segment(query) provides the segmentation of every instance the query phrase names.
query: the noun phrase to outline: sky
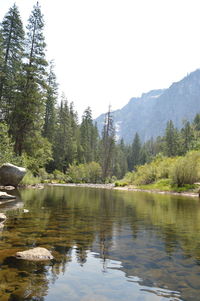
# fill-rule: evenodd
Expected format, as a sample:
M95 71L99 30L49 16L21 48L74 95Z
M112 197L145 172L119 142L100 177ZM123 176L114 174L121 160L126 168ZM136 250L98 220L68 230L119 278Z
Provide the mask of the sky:
M55 61L55 70L60 91L64 92L69 102L73 101L80 117L86 108L90 105L94 118L107 111L110 104L112 110L119 109L129 102L129 98L138 97L143 93L154 89L167 88L174 82L179 81L189 73L200 68L200 0L56 0L39 0L45 22L45 34L47 45L47 58ZM0 22L11 6L15 3L18 7L25 26L34 4L38 1L32 0L0 0Z

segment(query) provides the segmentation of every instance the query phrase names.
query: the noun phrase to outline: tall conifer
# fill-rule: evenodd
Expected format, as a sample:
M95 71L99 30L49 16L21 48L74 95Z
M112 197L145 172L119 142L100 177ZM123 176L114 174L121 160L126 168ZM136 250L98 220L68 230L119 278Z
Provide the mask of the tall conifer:
M43 31L44 23L39 4L34 7L28 22L27 30L26 49L26 62L24 65L24 77L22 89L22 94L20 98L13 118L14 122L13 135L15 139L15 152L20 155L21 155L23 151L28 151L30 142L32 144L36 138L37 140L41 133L43 125L45 98L44 99L45 78L47 62L45 58L45 47L46 45L44 40Z
M110 106L108 111L105 115L104 126L102 134L101 147L101 151L100 149L101 154L101 158L102 174L104 180L109 176L111 175L112 171L113 158L115 143L115 130L113 122L113 118L111 113Z
M50 142L53 143L54 139L55 131L55 125L56 119L55 106L57 101L58 87L57 83L56 82L56 77L54 71L54 65L52 61L51 61L49 65L49 72L47 78L46 96L45 99L45 109L44 124L43 133L44 137L47 137Z
M1 25L2 39L2 49L3 55L1 64L2 64L0 76L0 95L1 115L1 119L5 119L9 123L11 123L10 118L11 112L15 109L16 103L17 93L18 95L22 68L22 61L24 46L24 33L23 26L17 6L14 4L9 10L5 16Z

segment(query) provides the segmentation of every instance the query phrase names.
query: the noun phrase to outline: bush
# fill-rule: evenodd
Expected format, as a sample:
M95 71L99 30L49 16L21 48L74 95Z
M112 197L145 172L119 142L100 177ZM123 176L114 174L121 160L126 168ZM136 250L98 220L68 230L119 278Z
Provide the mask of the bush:
M122 180L118 181L119 183L123 182L128 184L127 185L133 184L133 183L135 179L135 172L127 172Z
M173 167L177 160L177 158L171 158L160 156L158 156L150 163L140 166L137 167L135 172L130 172L126 174L122 181L123 182L125 182L129 184L142 185L148 185L153 183L158 180L163 179L169 179L171 175Z
M98 163L94 162L89 162L91 163L76 165L70 165L69 169L68 170L68 174L71 179L72 182L77 183L94 183L101 182L102 172L101 166Z
M127 182L121 181L116 181L115 183L115 187L124 187L128 185Z
M51 180L54 180L59 183L63 183L70 182L71 179L65 174L62 172L58 170L54 170L53 173L53 178L52 176Z
M35 185L41 183L41 179L40 177L36 177L30 172L32 171L27 171L26 175L24 177L20 183L20 184L25 185Z
M198 151L193 151L188 153L187 153L185 157L182 157L178 159L172 171L172 176L171 174L172 180L172 184L177 186L180 187L184 186L186 184L193 184L199 180L200 178L199 170L200 164L200 152Z
M135 178L136 176L136 178L134 182L137 185L151 184L152 183L156 180L157 176L157 170L156 166L153 161L152 163L137 167Z

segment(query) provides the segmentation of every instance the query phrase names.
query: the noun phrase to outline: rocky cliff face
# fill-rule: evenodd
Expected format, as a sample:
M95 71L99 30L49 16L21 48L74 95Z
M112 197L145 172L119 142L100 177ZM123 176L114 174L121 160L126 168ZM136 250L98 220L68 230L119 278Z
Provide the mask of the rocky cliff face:
M139 134L142 141L146 141L152 137L156 137L163 134L166 127L167 121L172 120L177 128L181 128L184 120L192 121L197 113L200 113L200 70L196 70L180 81L172 84L168 89L162 90L154 90L144 94L139 98L132 98L126 106L119 110L113 112L113 116L118 138L123 137L126 143L131 143L136 132ZM101 114L96 120L99 130L102 130L104 119L104 114Z

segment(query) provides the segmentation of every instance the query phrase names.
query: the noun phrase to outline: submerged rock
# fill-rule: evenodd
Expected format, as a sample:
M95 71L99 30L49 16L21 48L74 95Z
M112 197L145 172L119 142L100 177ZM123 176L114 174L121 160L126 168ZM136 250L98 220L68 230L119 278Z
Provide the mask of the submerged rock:
M36 248L25 251L19 252L16 253L16 257L20 259L35 261L38 261L49 260L53 259L53 257L51 253L47 249L40 247L36 247Z
M16 197L17 196L10 195L5 192L1 192L0 190L0 199L15 199Z
M26 169L22 167L19 167L9 163L4 163L0 168L0 185L7 186L12 186L17 187L19 183L23 178L26 173Z
M0 190L13 190L16 188L13 186L0 186Z
M1 213L0 214L0 223L4 222L7 218L5 214Z

